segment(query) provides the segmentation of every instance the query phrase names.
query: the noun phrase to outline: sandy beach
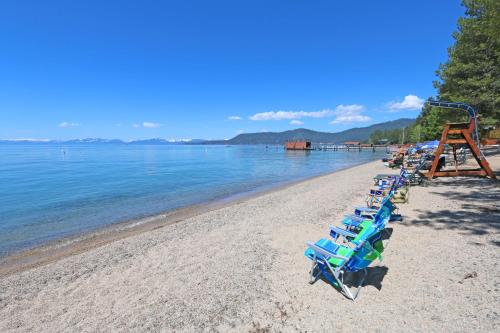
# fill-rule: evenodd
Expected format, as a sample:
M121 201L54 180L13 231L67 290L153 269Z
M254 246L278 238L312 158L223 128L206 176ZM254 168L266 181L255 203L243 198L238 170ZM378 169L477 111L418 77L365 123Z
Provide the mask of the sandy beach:
M328 236L328 224L338 224L343 215L351 212L354 206L363 205L365 196L375 174L389 172L379 160L316 178L201 213L183 217L176 223L157 222L154 227L31 268L0 276L0 332L47 332L172 331L181 332L204 331L259 332L298 331L498 331L500 326L500 182L482 178L443 178L411 189L410 202L399 206L404 221L389 224L392 231L388 248L383 252L383 262L374 262L358 299L352 302L321 280L310 286L308 279L310 263L303 255L306 242ZM487 157L494 171L500 171L500 155Z

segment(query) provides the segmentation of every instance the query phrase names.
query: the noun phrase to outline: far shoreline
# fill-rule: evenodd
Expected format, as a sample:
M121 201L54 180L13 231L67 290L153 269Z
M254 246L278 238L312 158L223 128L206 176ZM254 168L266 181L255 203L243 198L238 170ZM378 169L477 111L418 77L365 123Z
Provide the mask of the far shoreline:
M113 242L137 235L145 232L163 228L170 225L181 222L204 213L235 205L248 200L286 189L299 184L371 163L377 163L378 159L358 163L331 171L300 179L281 182L260 188L234 194L221 198L202 203L190 205L145 217L114 223L91 230L49 241L44 244L25 249L20 249L0 258L0 277L9 275L41 266L106 245Z

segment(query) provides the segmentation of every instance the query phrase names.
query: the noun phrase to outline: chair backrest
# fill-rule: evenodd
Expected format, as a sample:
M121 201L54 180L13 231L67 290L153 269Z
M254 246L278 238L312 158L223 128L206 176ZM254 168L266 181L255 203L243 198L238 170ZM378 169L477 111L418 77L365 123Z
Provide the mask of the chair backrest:
M358 227L360 230L356 237L351 242L357 246L354 250L354 254L346 265L347 268L352 271L356 271L364 268L370 265L372 261L378 258L381 258L381 253L383 250L383 245L381 241L381 232L389 220L394 209L394 206L391 200L393 194L392 192L384 198L379 209L374 217L373 221L367 220L363 221Z
M356 237L351 241L355 244L359 244L363 241L368 240L384 228L389 221L394 210L394 206L391 200L393 193L391 193L383 199L379 208L374 216L372 220L367 219L360 223L357 227L359 230Z
M412 174L408 173L407 169L401 166L401 170L399 176L390 176L385 179L381 179L376 183L378 184L380 188L382 188L387 185L391 185L390 186L391 191L394 191L405 185L412 177Z
M383 200L380 206L380 207L374 217L373 221L374 225L378 228L385 226L385 225L389 220L392 214L393 209L394 211L394 206L391 200L393 196L393 192L390 192Z
M345 267L350 271L357 271L365 268L369 266L372 262L378 258L381 259L381 251L384 249L377 249L375 244L381 243L381 230L375 230L370 233L366 240L359 243L354 250L350 260L346 263Z
M373 196L379 196L383 195L384 191L385 190L371 189L370 190L370 194L368 195Z
M393 192L406 185L406 184L410 177L410 175L408 175L408 178L402 177L400 177L393 181L390 188L390 191Z
M421 158L419 162L414 169L414 170L411 176L414 177L415 177L418 172L425 167L427 163L427 159L425 155L424 157Z
M402 166L401 169L400 173L400 177L405 178L407 178L408 174L408 173L407 169Z

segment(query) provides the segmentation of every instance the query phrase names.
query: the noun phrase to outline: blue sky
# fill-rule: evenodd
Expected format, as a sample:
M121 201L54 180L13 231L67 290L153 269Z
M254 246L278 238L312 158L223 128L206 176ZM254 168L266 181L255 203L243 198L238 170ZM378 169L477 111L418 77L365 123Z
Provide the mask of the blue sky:
M423 99L436 94L432 84L439 63L445 61L457 20L464 13L459 0L435 1L331 1L271 1L28 1L16 0L0 4L0 139L39 138L62 139L92 137L130 139L160 137L165 138L229 138L241 132L279 131L301 127L333 132L402 117L415 117Z

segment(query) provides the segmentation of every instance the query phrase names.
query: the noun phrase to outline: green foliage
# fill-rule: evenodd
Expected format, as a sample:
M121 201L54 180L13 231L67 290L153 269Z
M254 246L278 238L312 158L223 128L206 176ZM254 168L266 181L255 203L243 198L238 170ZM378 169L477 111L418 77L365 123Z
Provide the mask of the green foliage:
M481 124L500 122L500 0L463 0L462 4L466 9L466 16L458 19L458 30L453 35L455 42L448 50L449 61L440 65L437 73L439 80L433 83L438 90L439 99L448 101L463 102L471 105L477 109L481 115Z
M465 122L468 118L467 114L464 112L451 109L447 109L432 107L426 104L423 108L421 113L417 119L416 123L419 128L419 142L438 139L440 138L445 122Z
M422 126L418 124L414 124L416 125L410 127L409 130L409 142L414 143L423 141L425 141L421 139L423 138L422 131Z
M385 143L386 141L390 144L400 144L403 142L408 144L411 140L411 129L414 127L411 125L403 128L399 128L384 130L377 130L372 133L368 141L373 144Z
M448 61L440 65L437 71L438 80L433 82L438 91L437 100L467 103L475 108L480 113L480 126L500 125L500 0L463 0L462 4L465 8L465 17L461 17L458 21L458 30L452 35L455 40L454 45L448 48ZM467 114L462 111L431 107L426 104L417 119L416 123L410 130L410 140L413 142L439 139L445 122L462 122L467 121Z

